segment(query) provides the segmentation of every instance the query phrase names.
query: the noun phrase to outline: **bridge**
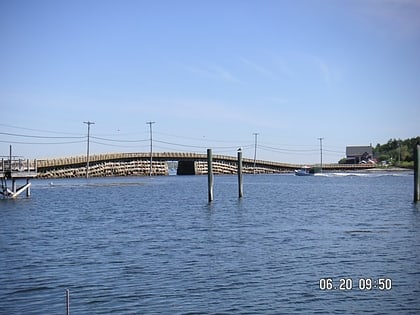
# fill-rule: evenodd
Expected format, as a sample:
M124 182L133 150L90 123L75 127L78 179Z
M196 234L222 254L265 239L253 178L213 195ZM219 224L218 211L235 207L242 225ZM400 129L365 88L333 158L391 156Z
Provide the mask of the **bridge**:
M150 167L150 153L143 153L113 153L92 155L89 159L89 176L93 177L106 176L136 176L149 175ZM177 175L202 175L207 174L207 155L198 153L172 152L157 152L152 154L152 175L169 175L169 169L168 162L171 161L177 162ZM54 178L85 177L87 160L86 156L75 156L77 157L57 158L53 159L37 160L37 167L38 177L43 178ZM243 158L243 173L248 174L254 173L261 174L268 174L292 172L294 169L302 167L302 165L260 160L256 160ZM235 174L237 171L237 158L232 156L220 155L213 155L213 170L214 174ZM372 165L357 165L325 164L322 169L335 170L356 170L372 168Z

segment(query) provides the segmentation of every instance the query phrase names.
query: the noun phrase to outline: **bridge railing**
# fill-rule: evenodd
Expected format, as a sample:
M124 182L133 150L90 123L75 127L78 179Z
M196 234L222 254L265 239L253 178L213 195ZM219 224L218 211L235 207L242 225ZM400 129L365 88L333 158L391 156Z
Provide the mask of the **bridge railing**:
M141 152L139 153L110 153L91 155L89 159L90 163L135 159L150 159L150 153ZM200 161L207 161L207 156L205 153L173 152L155 152L152 156L153 160L164 160L168 161L173 160L186 160L188 159ZM56 158L52 159L38 160L38 168L60 167L74 165L86 164L86 156L76 156L74 157ZM255 164L257 166L265 166L291 168L298 168L302 165L259 160L254 161L253 159L243 158L243 164ZM224 155L213 155L213 161L220 161L236 163L237 161L237 157Z

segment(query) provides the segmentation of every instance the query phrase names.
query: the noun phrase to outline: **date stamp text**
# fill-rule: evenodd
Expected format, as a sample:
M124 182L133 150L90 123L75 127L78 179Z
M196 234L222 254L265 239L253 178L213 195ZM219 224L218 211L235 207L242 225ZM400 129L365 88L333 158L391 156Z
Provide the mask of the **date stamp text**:
M319 289L323 291L346 291L355 290L368 291L375 290L384 291L388 291L392 289L392 278L357 278L359 279L346 278L346 277L334 279L334 278L327 277L319 279Z

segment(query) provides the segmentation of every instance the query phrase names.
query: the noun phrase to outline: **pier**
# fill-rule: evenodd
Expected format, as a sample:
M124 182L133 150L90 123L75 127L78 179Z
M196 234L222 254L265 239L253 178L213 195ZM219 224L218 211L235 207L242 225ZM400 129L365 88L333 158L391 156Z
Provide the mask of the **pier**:
M29 197L30 195L30 185L31 187L30 179L37 177L37 169L36 160L25 159L14 157L10 154L9 158L1 158L0 165L0 175L1 185L0 196L4 199L14 199L24 192L26 192L26 196ZM21 182L22 180L24 185L18 186L18 182Z

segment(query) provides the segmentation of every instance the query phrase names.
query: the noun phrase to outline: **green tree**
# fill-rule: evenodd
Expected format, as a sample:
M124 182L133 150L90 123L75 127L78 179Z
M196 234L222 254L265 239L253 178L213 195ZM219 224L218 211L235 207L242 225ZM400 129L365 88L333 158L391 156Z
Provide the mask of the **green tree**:
M379 162L386 161L395 165L406 167L413 167L413 151L414 145L420 141L420 136L412 138L403 140L399 139L391 139L386 143L382 145L378 143L374 149L374 156Z
M343 158L341 159L340 159L338 163L341 164L346 164L347 160L347 158Z

